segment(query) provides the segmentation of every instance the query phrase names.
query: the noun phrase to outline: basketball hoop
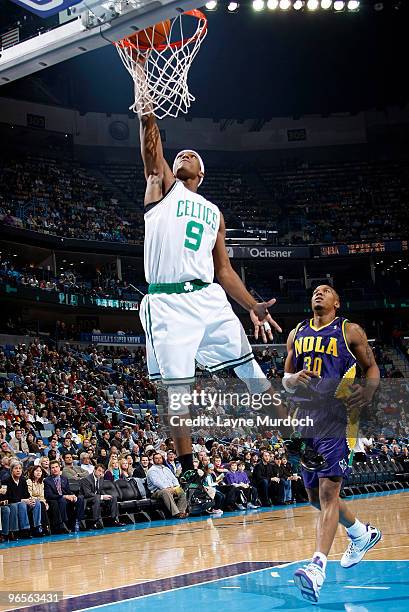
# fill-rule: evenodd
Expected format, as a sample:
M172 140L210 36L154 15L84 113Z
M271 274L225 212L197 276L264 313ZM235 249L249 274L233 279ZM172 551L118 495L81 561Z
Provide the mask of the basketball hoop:
M148 114L153 113L157 118L161 119L167 116L177 117L179 113L187 113L195 97L189 92L187 79L190 67L207 33L207 17L200 11L195 9L181 14L170 20L163 21L153 26L124 38L114 43L125 67L132 77L135 85L135 100L130 109L142 116Z

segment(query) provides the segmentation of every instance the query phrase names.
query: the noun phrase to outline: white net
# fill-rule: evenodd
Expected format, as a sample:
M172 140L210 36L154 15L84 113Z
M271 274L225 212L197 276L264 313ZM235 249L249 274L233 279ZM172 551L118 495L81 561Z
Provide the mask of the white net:
M192 63L207 33L207 19L199 10L193 10L182 14L171 20L162 22L115 43L117 49L124 65L134 80L135 88L135 101L129 108L141 116L152 113L159 119L169 116L177 117L179 113L187 113L195 97L189 92L188 83L188 74Z

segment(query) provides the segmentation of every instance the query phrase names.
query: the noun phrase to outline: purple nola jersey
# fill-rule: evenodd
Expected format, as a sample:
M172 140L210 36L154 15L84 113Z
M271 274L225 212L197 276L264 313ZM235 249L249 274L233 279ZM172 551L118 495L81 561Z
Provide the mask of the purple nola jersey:
M312 378L308 390L298 388L292 398L298 405L298 416L309 414L314 420L314 426L308 437L320 438L327 437L354 437L347 431L351 424L344 401L348 396L356 375L356 360L347 343L345 328L348 320L337 316L333 321L319 328L315 327L312 319L306 320L298 324L295 330L293 345L293 365L296 372L304 369L315 372L320 378ZM303 435L308 435L303 431Z

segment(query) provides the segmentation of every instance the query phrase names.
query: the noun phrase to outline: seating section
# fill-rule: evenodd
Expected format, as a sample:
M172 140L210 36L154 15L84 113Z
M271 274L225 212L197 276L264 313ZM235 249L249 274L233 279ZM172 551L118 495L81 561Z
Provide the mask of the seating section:
M277 233L266 235L274 244L310 244L399 238L407 235L409 223L406 211L409 201L409 174L407 161L377 160L341 162L283 162L280 167L223 165L207 167L203 195L221 207L229 229L244 229L258 233L268 231ZM24 227L38 231L71 237L124 242L141 242L143 238L143 218L142 207L145 185L143 168L139 163L110 164L86 167L74 161L28 156L24 161L7 159L0 163L0 212L4 225Z

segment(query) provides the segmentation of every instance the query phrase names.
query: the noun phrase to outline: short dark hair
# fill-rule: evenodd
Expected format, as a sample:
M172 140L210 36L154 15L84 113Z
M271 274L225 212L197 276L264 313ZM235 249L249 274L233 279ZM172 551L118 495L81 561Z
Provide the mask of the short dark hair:
M104 472L106 471L106 467L101 463L97 463L94 469L94 472L97 468L101 468L105 471Z
M51 460L50 463L50 469L52 465L57 464L60 468L60 464L59 461L55 459L56 460Z

